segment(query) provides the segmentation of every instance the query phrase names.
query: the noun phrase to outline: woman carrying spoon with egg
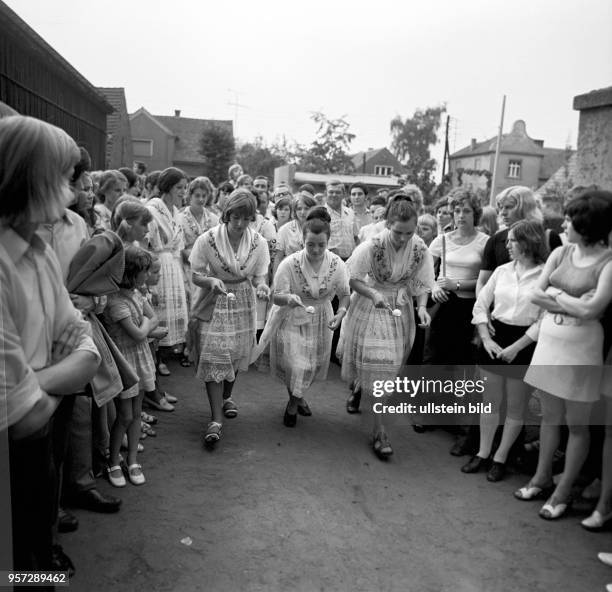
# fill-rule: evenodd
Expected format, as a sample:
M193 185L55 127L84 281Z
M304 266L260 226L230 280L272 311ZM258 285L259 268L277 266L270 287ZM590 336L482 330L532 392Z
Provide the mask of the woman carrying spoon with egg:
M204 443L211 444L220 439L224 417L230 418L237 417L238 409L231 396L237 372L247 369L255 344L256 322L256 298L267 300L270 293L266 281L270 260L267 239L248 227L256 215L256 199L250 191L239 188L229 196L219 225L208 230L196 240L189 259L194 284L200 288L195 294L189 331L192 354L197 366L196 374L205 384L212 416L204 435Z
M416 295L418 323L424 326L430 325L430 317L426 310L428 290L434 283L433 260L424 242L415 234L418 216L410 198L401 191L391 193L385 212L386 228L379 234L359 245L347 262L351 287L353 291L349 312L343 326L337 355L342 360L342 378L353 385L353 391L347 402L347 411L354 413L358 410L362 394L372 395L374 381L394 379L407 358L415 335L415 326L412 297ZM374 420L373 449L379 458L386 458L393 453L380 414L373 414Z
M296 426L297 414L310 417L311 411L303 395L315 380L326 380L329 365L333 332L339 325L349 306L349 292L348 275L344 262L327 248L330 232L330 217L325 207L320 206L311 209L302 225L304 248L282 260L275 275L273 291L273 308L258 347L258 353L269 343L271 372L286 385L289 397L283 420L285 426L292 427ZM339 300L338 310L335 315L330 302L336 294Z

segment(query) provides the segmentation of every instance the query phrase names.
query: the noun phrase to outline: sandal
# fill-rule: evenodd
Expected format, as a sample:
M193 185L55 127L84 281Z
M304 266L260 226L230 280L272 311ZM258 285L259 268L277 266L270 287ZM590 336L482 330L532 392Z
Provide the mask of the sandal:
M152 437L156 437L157 433L156 432L147 422L141 421L141 431L148 436Z
M222 424L218 422L212 421L208 425L206 431L204 435L204 442L207 444L211 444L216 442L220 440L222 429Z
M373 450L375 453L381 460L386 459L392 455L393 453L387 434L384 432L379 432L374 436L373 443Z
M568 511L572 504L572 498L567 498L566 502L557 503L555 498L553 495L538 512L540 517L546 520L556 520L560 518Z
M168 376L171 374L166 364L164 363L160 363L157 367L157 371L159 375L164 376Z
M177 403L178 401L177 397L174 396L164 391L164 392L160 393L162 394L162 398L164 398L168 403L173 404Z
M141 413L141 420L145 422L150 425L156 425L158 421L156 417L147 413L143 411Z
M230 397L224 401L222 409L223 413L226 418L233 418L237 417L238 413L238 407Z
M190 367L192 364L188 357L184 356L183 356L180 361L180 365L183 367Z
M516 498L523 501L529 501L543 498L547 498L554 488L554 484L551 483L542 487L537 486L530 482L525 486L514 492L515 499Z
M348 398L346 402L346 409L349 414L355 414L360 412L359 408L361 399L361 390L359 389L351 394Z

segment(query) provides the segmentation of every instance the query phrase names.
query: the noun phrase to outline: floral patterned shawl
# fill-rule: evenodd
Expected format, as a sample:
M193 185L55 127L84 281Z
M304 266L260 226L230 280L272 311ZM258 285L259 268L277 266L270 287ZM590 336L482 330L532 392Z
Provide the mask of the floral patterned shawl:
M153 198L145 204L153 216L153 220L149 224L149 240L151 248L154 252L169 251L178 257L181 250L185 248L184 243L183 231L178 219L178 210L174 205L171 212L161 198Z

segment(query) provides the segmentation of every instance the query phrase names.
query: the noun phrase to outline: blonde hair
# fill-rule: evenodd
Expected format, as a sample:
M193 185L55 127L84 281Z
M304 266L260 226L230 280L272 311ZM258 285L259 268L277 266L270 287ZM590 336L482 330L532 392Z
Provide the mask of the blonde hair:
M27 223L41 223L52 222L60 218L64 210L74 197L68 184L75 165L80 161L80 152L75 142L66 132L55 126L31 117L16 115L0 119L0 219L14 227Z
M513 200L517 205L517 220L530 220L542 222L543 216L533 191L527 187L523 186L511 186L500 192L496 197L496 205L499 210L505 200Z

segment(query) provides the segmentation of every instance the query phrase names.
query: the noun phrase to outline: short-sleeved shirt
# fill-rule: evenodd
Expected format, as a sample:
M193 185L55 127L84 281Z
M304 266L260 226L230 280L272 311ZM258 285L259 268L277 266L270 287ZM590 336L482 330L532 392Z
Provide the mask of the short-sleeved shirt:
M328 205L326 206L331 218L330 228L331 234L328 244L328 249L336 253L343 259L347 259L352 253L355 247L355 237L358 235L359 227L354 215L353 211L345 206L341 206L341 212L339 213Z

